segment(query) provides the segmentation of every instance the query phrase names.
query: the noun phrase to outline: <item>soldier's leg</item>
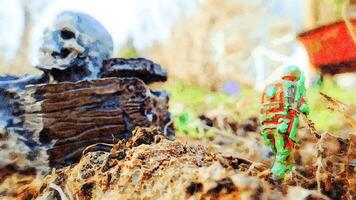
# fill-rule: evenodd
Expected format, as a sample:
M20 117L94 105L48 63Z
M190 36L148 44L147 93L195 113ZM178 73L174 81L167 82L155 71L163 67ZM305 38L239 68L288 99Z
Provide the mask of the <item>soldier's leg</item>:
M274 141L273 130L269 129L266 129L262 131L262 135L264 144L272 149L273 154L276 154L276 149L274 143Z
M285 142L286 140L285 148L288 152L289 150L289 156L286 158L287 166L288 171L292 171L294 168L295 161L294 158L294 142L290 139L288 138L290 137L285 136Z
M287 159L289 157L290 153L291 152L287 149L285 149L285 141L284 134L277 131L274 131L273 134L275 142L276 154L275 160L272 168L271 171L275 176L275 178L280 179L284 178L285 174L288 170L288 166Z

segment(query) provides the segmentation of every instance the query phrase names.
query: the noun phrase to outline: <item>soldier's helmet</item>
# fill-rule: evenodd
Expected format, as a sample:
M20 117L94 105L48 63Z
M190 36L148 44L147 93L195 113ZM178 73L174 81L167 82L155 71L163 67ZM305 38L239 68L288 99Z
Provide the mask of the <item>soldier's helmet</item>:
M295 78L294 80L298 81L300 78L301 74L301 70L299 69L300 68L294 65L290 65L292 66L288 66L284 71L282 75L282 78L290 77L294 77Z

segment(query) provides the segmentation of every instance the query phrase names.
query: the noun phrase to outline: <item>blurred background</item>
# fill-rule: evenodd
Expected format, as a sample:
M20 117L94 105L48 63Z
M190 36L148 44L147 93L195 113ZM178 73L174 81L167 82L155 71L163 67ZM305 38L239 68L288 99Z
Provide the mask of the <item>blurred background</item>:
M43 31L57 14L64 10L74 10L88 13L100 21L112 35L115 44L113 57L146 57L163 66L169 73L169 81L162 86L171 93L170 108L175 117L175 123L178 133L194 137L209 137L220 132L235 132L236 126L240 126L252 131L257 131L257 121L261 91L267 83L277 79L283 68L291 64L298 65L306 74L309 87L307 94L312 109L310 117L319 131L330 131L341 134L350 131L351 127L342 113L328 109L328 105L319 94L320 90L345 104L349 116L356 114L356 83L355 72L343 73L333 76L324 76L322 85L312 86L314 79L319 77L316 68L311 62L305 47L296 38L302 32L338 21L344 21L356 14L353 8L355 2L348 0L302 0L296 1L274 0L143 0L75 0L0 0L0 74L14 74L18 75L38 73L34 67L38 61L37 50L40 44Z

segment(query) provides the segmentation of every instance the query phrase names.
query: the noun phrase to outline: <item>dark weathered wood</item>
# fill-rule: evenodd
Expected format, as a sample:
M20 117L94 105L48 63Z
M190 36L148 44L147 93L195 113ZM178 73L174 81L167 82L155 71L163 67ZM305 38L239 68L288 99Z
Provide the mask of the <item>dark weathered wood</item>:
M32 84L36 84L47 83L49 79L48 75L44 73L40 73L39 75L26 75L22 77L15 76L11 75L0 76L0 89L3 90L21 91L22 90L28 85Z
M174 138L173 127L168 109L168 94L163 91L150 91L146 85L153 82L167 81L167 72L159 65L143 58L125 59L118 58L105 60L96 81L76 81L81 80L88 75L83 60L77 59L71 68L64 70L42 70L43 74L19 77L13 76L0 77L0 126L13 134L14 138L24 145L29 153L26 159L33 161L43 150L47 150L50 157L50 164L55 166L75 162L80 158L82 150L88 146L97 143L116 143L117 139L127 138L131 137L131 131L137 126L145 127L156 126L170 139ZM48 83L53 79L57 84Z
M32 85L28 87L22 92L18 96L19 107L21 111L18 115L23 123L22 132L28 135L40 146L47 146L50 159L52 165L63 165L77 161L80 158L82 150L88 146L97 143L116 143L118 139L126 139L131 137L131 131L137 126L144 127L157 126L170 138L174 137L172 126L170 123L170 115L168 111L168 95L162 91L152 91L146 86L144 82L137 78L105 78L91 81L82 81L74 83L66 82L55 84Z
M162 81L163 82L167 80L167 74L166 70L159 65L147 59L143 58L131 58L127 59L121 58L115 58L109 59L104 61L102 69L100 75L101 78L106 77L136 77L142 80L147 84L155 82Z

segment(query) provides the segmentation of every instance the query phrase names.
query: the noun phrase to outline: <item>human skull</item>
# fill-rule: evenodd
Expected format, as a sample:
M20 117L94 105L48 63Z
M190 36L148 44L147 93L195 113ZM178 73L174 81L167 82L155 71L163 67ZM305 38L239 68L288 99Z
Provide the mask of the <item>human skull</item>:
M88 73L83 77L86 79L90 79L97 78L103 60L109 58L113 50L113 43L111 35L107 31L97 20L86 14L78 12L66 11L57 16L52 26L45 31L44 34L43 42L40 48L40 62L38 68L44 71L49 71L54 70L58 72L71 70L77 72L79 71L70 68L79 68L80 65Z

